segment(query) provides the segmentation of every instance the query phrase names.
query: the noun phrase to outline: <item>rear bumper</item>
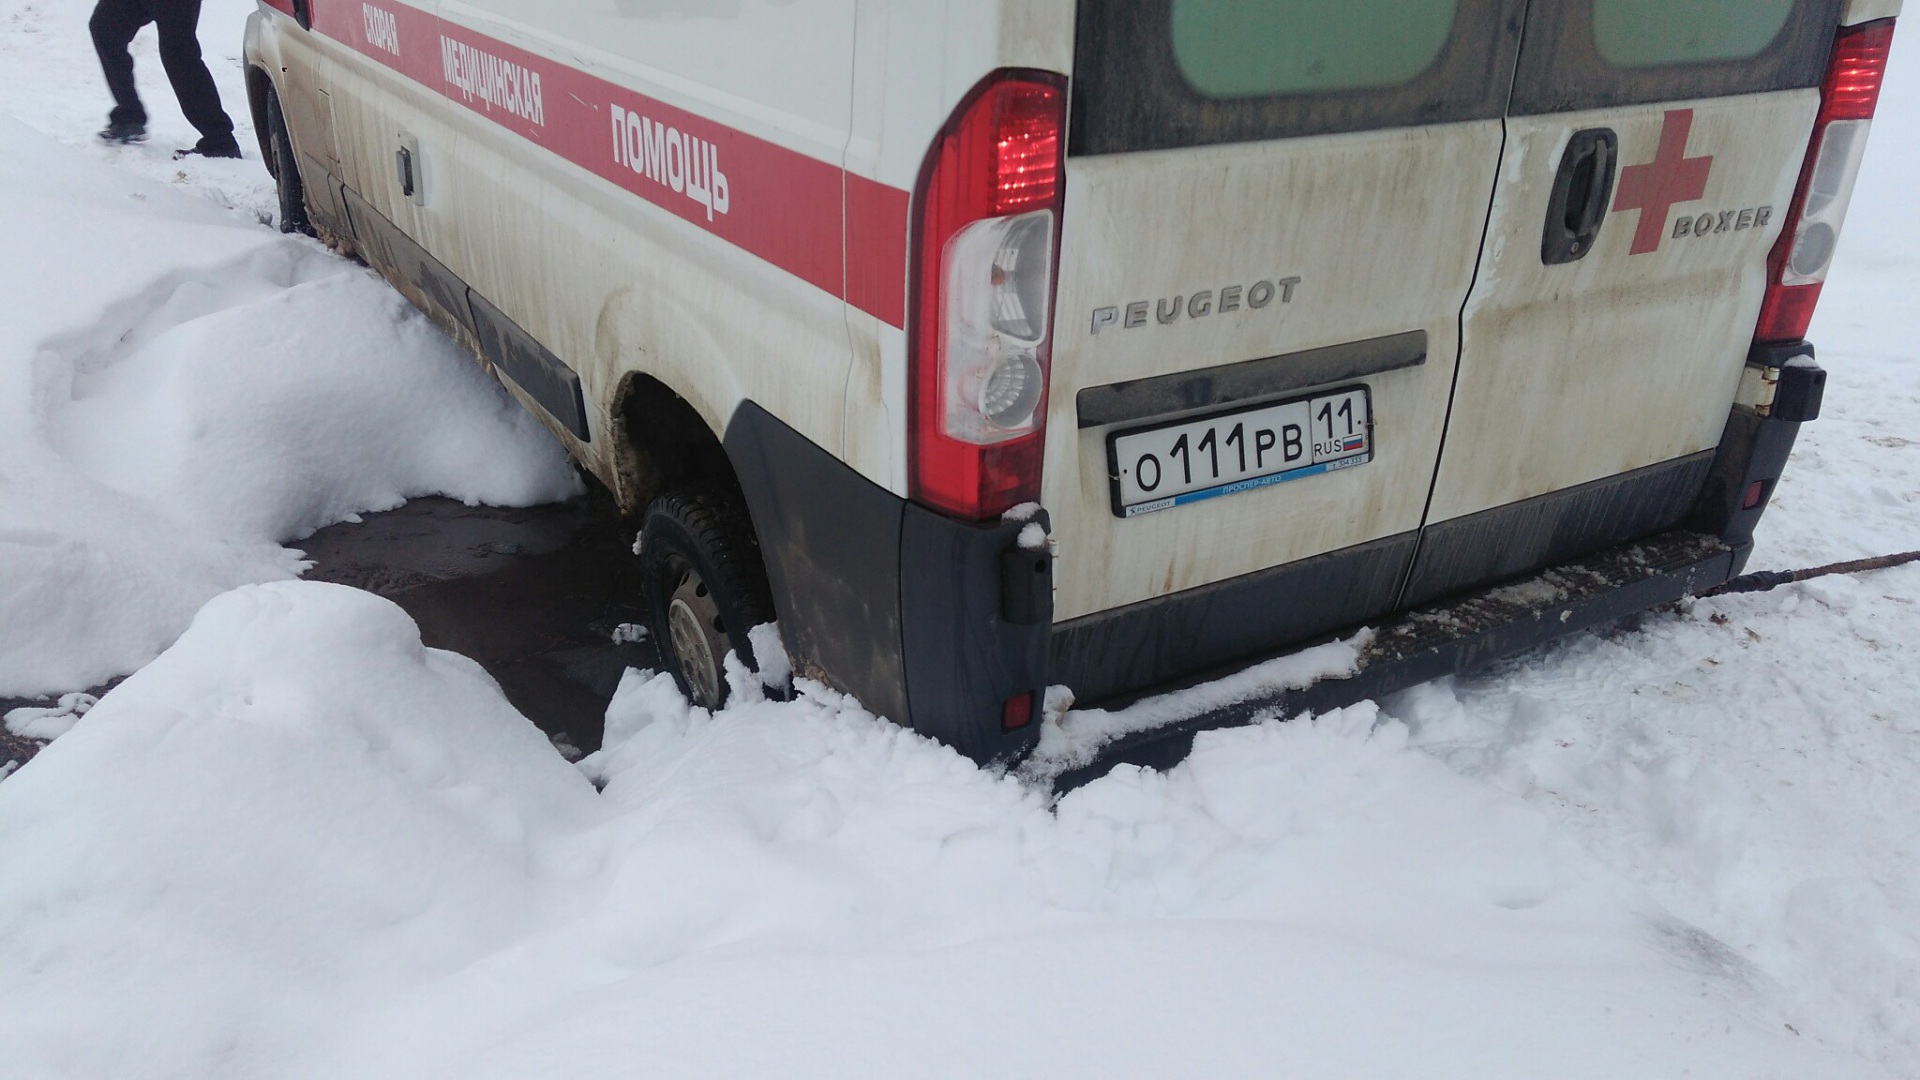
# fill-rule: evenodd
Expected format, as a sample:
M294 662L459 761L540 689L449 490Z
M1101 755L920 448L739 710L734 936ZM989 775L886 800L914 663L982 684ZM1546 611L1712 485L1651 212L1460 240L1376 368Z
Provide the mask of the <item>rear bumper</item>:
M1817 393L1810 408L1734 409L1719 449L1500 510L1504 522L1472 522L1435 537L1398 537L1056 626L1052 624L1050 560L1018 549L1019 523L969 525L931 513L873 484L751 402L737 411L724 438L762 543L785 641L799 671L856 696L870 709L947 743L980 762L1008 762L1028 754L1038 737L1039 708L1024 727L1004 731L1001 712L1009 697L1042 693L1049 682L1071 685L1082 704L1112 708L1195 685L1367 625L1376 630L1355 676L1209 709L1115 744L1097 768L1122 760L1165 763L1183 756L1194 732L1280 711L1333 708L1475 667L1544 642L1718 586L1743 569L1751 537L1802 423L1817 414Z
M1302 689L1275 691L1207 709L1107 745L1096 764L1059 775L1055 786L1065 790L1094 778L1121 762L1164 768L1184 757L1198 731L1250 722L1264 716L1325 711L1390 694L1435 678L1470 671L1497 659L1718 586L1733 576L1740 555L1717 537L1685 530L1675 530L1414 610L1375 625L1371 641L1361 649L1357 672L1348 678L1324 679ZM1227 674L1218 670L1152 690L1154 697Z

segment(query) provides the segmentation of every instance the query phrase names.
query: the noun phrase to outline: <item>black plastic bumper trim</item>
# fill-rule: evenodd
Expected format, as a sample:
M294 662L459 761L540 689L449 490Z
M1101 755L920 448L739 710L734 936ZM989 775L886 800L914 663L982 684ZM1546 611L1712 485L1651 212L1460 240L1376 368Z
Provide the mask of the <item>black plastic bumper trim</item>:
M307 198L307 206L310 217L317 217L334 232L350 238L354 235L341 182L329 172L319 159L303 153L301 172Z
M1410 607L1670 529L1687 517L1706 481L1716 452L1708 450L1547 494L1427 526L1399 606Z
M342 191L352 224L353 234L370 262L383 271L394 284L430 314L470 334L476 332L467 298L467 284L351 188L343 186Z
M524 391L577 438L584 442L591 439L581 379L566 364L491 303L469 287L467 294L473 323L484 354L499 372Z
M419 295L410 296L432 313L473 335L486 359L499 374L516 385L583 443L591 438L582 384L577 374L499 309L475 292L461 279L350 188L341 188L355 238L365 247L369 259Z
M1756 346L1749 362L1762 366L1779 366L1803 355L1809 360L1783 368L1772 411L1766 417L1742 406L1733 407L1706 480L1687 522L1690 528L1716 535L1737 552L1734 574L1740 573L1751 550L1753 533L1786 467L1801 424L1818 416L1826 373L1811 362L1815 350L1805 341L1781 345Z
M724 447L744 493L766 567L784 642L796 672L856 696L870 711L903 724L910 723L906 676L901 654L900 599L900 549L904 500L872 482L750 400L738 406L725 432Z
M1717 538L1685 530L1621 545L1522 579L1487 588L1447 602L1416 609L1377 626L1371 641L1362 651L1359 670L1351 678L1323 680L1306 688L1260 696L1200 712L1186 720L1124 738L1106 748L1094 764L1063 774L1054 781L1056 791L1068 790L1098 778L1119 763L1166 769L1184 758L1199 731L1250 723L1267 717L1326 711L1384 696L1438 677L1469 672L1499 658L1691 595L1698 595L1727 581L1734 572L1735 552ZM1175 691L1218 676L1225 671L1156 688L1155 693ZM1240 669L1269 657L1258 657L1235 666Z
M1076 397L1078 427L1082 429L1170 416L1189 411L1280 395L1425 364L1429 337L1424 329L1393 335L1203 369L1080 389Z
M1415 547L1416 534L1409 532L1064 622L1054 628L1051 645L1053 681L1071 687L1080 701L1105 704L1151 686L1329 632L1390 611Z
M1002 708L1012 696L1042 693L1048 684L1048 639L1052 617L1051 559L1017 547L1022 522L968 524L928 511L882 488L753 402L744 402L728 423L724 444L746 499L766 564L785 645L798 672L852 694L873 712L941 741L981 763L1010 761L1027 753L1039 735L1039 710L1022 729L1002 731Z

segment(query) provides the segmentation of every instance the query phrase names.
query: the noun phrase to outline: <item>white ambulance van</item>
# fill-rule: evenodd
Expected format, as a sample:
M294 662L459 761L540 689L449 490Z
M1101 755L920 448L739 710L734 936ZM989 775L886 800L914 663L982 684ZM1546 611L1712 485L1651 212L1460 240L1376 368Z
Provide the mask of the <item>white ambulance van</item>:
M491 368L635 518L644 604L682 687L704 705L721 701L726 650L752 659L748 628L776 617L796 669L982 761L1013 760L1034 746L1044 688L1062 684L1083 704L1125 703L1372 626L1358 675L1289 694L1254 695L1174 724L1173 734L1278 705L1319 707L1377 694L1718 585L1738 572L1799 425L1816 416L1824 377L1804 339L1861 159L1900 0L262 0L245 42L252 107L288 229L306 228L365 259Z

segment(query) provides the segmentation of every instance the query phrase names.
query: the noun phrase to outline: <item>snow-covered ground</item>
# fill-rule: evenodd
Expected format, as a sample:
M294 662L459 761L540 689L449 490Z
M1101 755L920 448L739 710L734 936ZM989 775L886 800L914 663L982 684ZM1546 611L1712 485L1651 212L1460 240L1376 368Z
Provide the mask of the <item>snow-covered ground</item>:
M410 496L430 494L513 505L550 501L573 492L576 481L553 440L469 360L373 275L307 242L264 228L252 207L272 197L259 162L200 162L201 182L172 166L166 134L184 121L158 120L154 143L129 149L89 144L103 89L53 84L41 92L55 112L0 98L0 232L7 256L0 263L0 697L83 689L140 666L179 635L203 602L240 584L293 577L304 564L280 544L362 511L389 509ZM98 78L79 5L61 4L69 24L50 22L48 5L29 5L0 26L0 52L16 90L15 64L33 58L42 72ZM64 147L13 117L46 123L85 150ZM173 99L163 80L143 95L158 116ZM230 112L247 112L234 77L226 79ZM148 48L138 71L158 75ZM233 30L232 17L207 23Z
M567 765L469 660L424 648L403 612L369 593L293 580L298 558L280 545L330 521L431 490L489 502L553 498L573 482L545 437L368 274L260 226L272 203L259 162L172 164L164 150L190 142L150 50L140 55L156 142L116 151L89 142L105 108L78 0L0 1L0 477L0 691L58 692L140 668L0 789L0 1077L1126 1075L1887 1077L1920 1071L1920 566L1698 602L1376 705L1200 737L1192 760L1163 775L1127 769L1049 803L819 689L776 704L742 682L738 705L715 717L688 708L664 679L631 672L609 713L607 749ZM1814 335L1831 375L1825 417L1808 427L1763 528L1753 569L1793 567L1920 547L1920 214L1920 64L1898 45L1863 181ZM232 113L241 120L237 0L209 0L202 27ZM432 399L442 414L423 426L407 402Z

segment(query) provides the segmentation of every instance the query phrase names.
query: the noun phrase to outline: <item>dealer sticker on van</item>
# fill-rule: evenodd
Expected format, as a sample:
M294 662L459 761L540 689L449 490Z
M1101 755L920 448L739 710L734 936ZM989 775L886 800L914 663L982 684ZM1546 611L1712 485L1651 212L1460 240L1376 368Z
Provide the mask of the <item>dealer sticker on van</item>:
M1219 496L1238 493L1370 462L1372 426L1368 387L1359 386L1279 403L1262 404L1142 429L1114 433L1109 438L1109 472L1113 480L1113 508L1116 516L1132 517Z

